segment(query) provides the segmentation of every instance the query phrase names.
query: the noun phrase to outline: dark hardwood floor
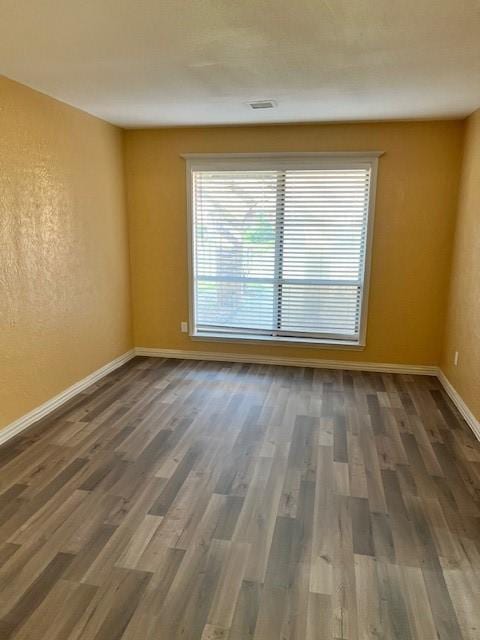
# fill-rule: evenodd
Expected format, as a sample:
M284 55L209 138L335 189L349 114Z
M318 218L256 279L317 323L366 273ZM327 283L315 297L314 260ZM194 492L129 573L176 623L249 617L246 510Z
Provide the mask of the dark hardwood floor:
M451 640L480 638L480 446L434 378L269 366L136 358L0 450L0 640L215 640L365 640Z

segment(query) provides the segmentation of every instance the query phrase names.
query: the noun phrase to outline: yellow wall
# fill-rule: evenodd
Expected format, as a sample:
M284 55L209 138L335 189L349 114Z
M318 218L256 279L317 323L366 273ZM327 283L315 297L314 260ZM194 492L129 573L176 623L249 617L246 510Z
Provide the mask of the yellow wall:
M356 360L375 362L432 365L439 363L445 317L446 297L454 227L463 130L463 122L433 122L315 125L291 125L259 127L184 128L131 131L125 132L126 166L133 290L134 338L136 346L316 358ZM232 344L193 341L180 331L180 321L188 319L185 165L179 154L191 152L254 152L329 151L381 150L386 153L380 160L379 168L367 341L365 351L331 350L293 346Z
M464 126L461 121L163 129L120 132L117 128L14 82L0 77L0 427L6 425L121 354L135 346L297 357L433 365L440 361L455 222ZM193 341L180 331L180 321L188 319L185 164L179 155L190 152L345 151L384 150L379 169L367 341L364 351ZM480 336L479 244L480 172L480 113L469 120L443 366L452 382L479 416L480 406L475 391L479 384ZM124 162L129 210L128 230L124 193ZM452 352L460 350L459 368L452 368ZM131 334L131 307L134 321L134 341ZM130 277L133 285L132 308L130 298Z
M117 128L0 76L0 427L4 426L132 347L131 336L127 233L123 176L122 133Z
M480 421L480 109L467 120L457 222L451 278L451 285L444 348L441 367L456 390L462 397L476 417ZM458 367L454 366L454 352L459 351Z

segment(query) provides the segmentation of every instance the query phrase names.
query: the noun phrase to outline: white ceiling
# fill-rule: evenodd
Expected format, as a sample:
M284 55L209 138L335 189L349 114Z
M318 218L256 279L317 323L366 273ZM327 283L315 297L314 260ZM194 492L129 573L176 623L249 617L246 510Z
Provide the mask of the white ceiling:
M0 73L117 124L129 127L166 125L358 120L465 116L480 106L480 0L115 0L0 0ZM258 99L274 99L279 105L273 110L254 111L245 103Z

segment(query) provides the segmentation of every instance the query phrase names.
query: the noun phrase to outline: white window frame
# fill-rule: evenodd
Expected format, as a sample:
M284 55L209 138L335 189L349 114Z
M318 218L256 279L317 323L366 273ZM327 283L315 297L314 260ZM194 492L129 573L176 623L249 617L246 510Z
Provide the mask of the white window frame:
M187 223L188 243L189 318L189 336L195 340L207 341L287 344L292 343L300 345L330 348L363 349L366 345L367 324L375 209L376 189L379 157L384 153L380 151L368 151L364 152L328 152L276 153L184 154L180 156L186 160ZM367 233L363 265L363 272L359 335L359 339L354 341L338 339L292 336L264 336L253 333L234 333L230 335L211 333L196 333L196 318L194 284L195 280L194 265L195 242L193 200L193 172L205 170L217 171L262 169L266 170L283 169L299 169L361 167L368 165L371 171L367 219Z

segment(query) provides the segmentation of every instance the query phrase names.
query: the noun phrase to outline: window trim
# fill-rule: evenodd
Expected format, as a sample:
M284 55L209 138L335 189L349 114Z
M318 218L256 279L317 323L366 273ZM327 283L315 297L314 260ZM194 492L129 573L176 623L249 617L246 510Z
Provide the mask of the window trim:
M366 346L367 323L370 292L370 283L378 167L378 159L383 155L383 151L328 152L244 153L213 154L189 153L180 155L186 162L187 228L188 258L189 335L192 340L280 344L290 344L328 348L356 349L361 350ZM371 170L366 237L363 271L361 310L358 342L346 339L306 338L299 336L272 336L248 333L232 332L231 334L210 332L200 334L195 331L196 327L194 284L194 237L193 192L192 188L194 171L209 170L255 169L299 168L328 167L341 158L343 166L355 166L367 163Z

